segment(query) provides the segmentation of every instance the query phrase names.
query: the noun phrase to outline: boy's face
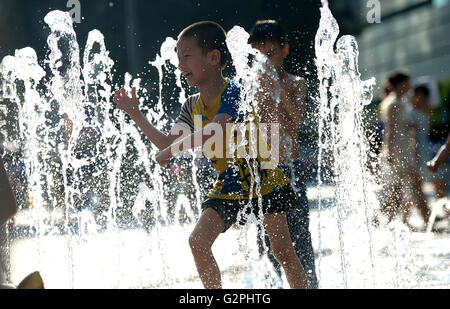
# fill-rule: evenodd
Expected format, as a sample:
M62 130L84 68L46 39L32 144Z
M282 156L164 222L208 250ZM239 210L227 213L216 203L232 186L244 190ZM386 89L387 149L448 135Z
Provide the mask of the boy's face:
M287 43L283 48L278 42L274 41L267 41L260 43L252 43L252 47L258 50L267 56L277 71L281 70L283 66L284 60L289 53L289 46Z
M426 107L428 98L427 97L427 96L420 92L416 93L415 92L411 99L411 102L414 108L418 109L422 109Z
M205 54L200 46L199 46L197 38L193 37L183 37L178 40L177 46L177 53L179 61L179 65L178 66L183 75L186 79L189 86L195 86L200 84L208 77L207 72L211 70L210 57L209 53Z
M408 92L411 88L410 80L408 79L399 84L395 89L397 95L402 96Z

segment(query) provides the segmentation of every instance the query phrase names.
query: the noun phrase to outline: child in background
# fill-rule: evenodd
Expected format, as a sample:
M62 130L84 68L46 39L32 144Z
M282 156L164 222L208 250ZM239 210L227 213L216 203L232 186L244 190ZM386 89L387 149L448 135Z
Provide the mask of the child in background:
M315 270L314 255L309 227L309 207L306 192L305 176L299 152L300 145L298 134L299 125L303 122L305 111L305 101L307 93L306 83L304 79L293 75L284 70L284 59L289 55L289 46L285 32L277 21L270 20L257 21L250 32L249 44L267 56L277 72L280 85L280 97L281 101L277 109L272 107L268 100L261 100L260 107L261 122L269 123L277 119L280 125L280 167L284 173L290 180L296 193L299 202L294 209L287 212L287 221L295 250L306 272L309 288L314 289L318 288L318 284ZM281 275L281 268L269 249L268 256L278 274ZM266 243L270 249L269 239L266 234ZM265 89L271 94L276 89ZM260 242L260 251L262 246Z
M114 101L119 109L125 111L159 150L156 160L161 166L166 166L175 154L199 146L204 150L206 142L210 139L213 131L217 132L227 124L240 121L239 106L241 89L235 82L224 78L222 72L229 54L226 44L226 33L218 23L206 21L193 24L182 31L178 37L177 50L179 61L179 68L190 86L197 86L200 93L189 97L182 107L181 113L168 136L151 125L139 109L135 87L130 98L124 89L116 91ZM221 274L211 249L216 239L236 222L238 213L251 201L255 211L259 205L255 189L250 197L251 188L249 180L251 168L244 159L234 157L229 159L224 156L210 156L218 175L216 182L202 204L202 214L189 238L189 242L199 275L205 288L212 289L222 288ZM287 225L285 212L295 206L297 200L289 181L279 169L264 170L258 169L261 182L262 210L266 227L275 256L282 265L291 288L307 288L307 282L303 268L294 250ZM259 156L252 162L258 166L261 161Z
M413 156L414 156L416 163L412 171L411 172L414 186L413 190L417 190L420 196L423 191L423 181L431 180L431 176L426 167L426 163L430 157L429 152L429 122L426 114L428 98L429 98L429 89L425 86L416 86L414 89L411 99L411 108L409 115L411 121L413 150L414 150ZM404 208L403 216L404 216L403 222L407 223L410 211L411 203L407 203Z
M426 199L421 186L422 183L417 171L417 161L414 155L415 151L410 132L412 123L408 108L409 103L406 95L410 89L410 76L400 73L394 73L389 77L389 81L392 86L393 91L385 98L381 104L386 107L382 117L385 127L383 138L382 155L382 173L384 178L380 201L381 209L388 217L389 221L393 219L397 210L399 195L408 188L411 194L411 199L417 206L421 213L425 223L427 224L430 214ZM406 205L404 209L404 221L407 217L410 206Z

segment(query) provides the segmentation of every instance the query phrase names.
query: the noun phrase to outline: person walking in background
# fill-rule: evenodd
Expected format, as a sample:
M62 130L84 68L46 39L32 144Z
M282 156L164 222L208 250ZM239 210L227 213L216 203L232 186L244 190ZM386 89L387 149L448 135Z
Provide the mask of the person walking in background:
M412 121L408 112L408 99L406 95L410 89L410 77L402 73L394 73L389 77L389 81L392 86L393 90L382 102L386 109L382 117L385 127L383 138L382 157L382 172L383 182L380 201L382 211L388 216L388 220L392 221L401 204L401 194L409 189L411 199L419 209L422 215L424 222L427 223L430 215L425 196L421 187L421 180L417 173L417 160L413 155L414 149L410 133ZM411 206L409 205L403 209L407 212Z

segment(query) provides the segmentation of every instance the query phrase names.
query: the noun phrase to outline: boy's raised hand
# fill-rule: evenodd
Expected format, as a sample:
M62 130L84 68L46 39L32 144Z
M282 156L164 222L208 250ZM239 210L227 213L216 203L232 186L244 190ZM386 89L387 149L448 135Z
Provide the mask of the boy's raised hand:
M124 88L116 91L114 96L113 101L116 104L117 108L127 113L132 118L136 116L140 113L139 107L139 103L136 94L136 89L137 88L133 87L131 93L131 99L127 94Z
M439 166L435 163L437 163L436 160L432 159L434 160L432 160L428 162L427 161L427 166L429 170L433 173L437 173Z

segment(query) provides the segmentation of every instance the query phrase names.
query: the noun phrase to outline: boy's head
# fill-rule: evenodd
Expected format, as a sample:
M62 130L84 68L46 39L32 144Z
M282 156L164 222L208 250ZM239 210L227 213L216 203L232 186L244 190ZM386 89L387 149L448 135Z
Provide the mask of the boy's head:
M225 67L229 56L229 52L226 43L226 31L218 24L211 21L201 21L193 24L184 29L178 36L177 50L179 61L179 67L183 74L187 80L189 85L197 85L209 77L208 73L220 71Z
M414 108L419 109L424 109L427 105L427 104L429 97L429 90L426 86L422 85L421 85L414 88L414 93L412 97L411 102Z
M287 36L279 23L273 20L263 20L261 21L257 21L250 32L250 37L248 43L252 45L252 47L258 50L266 55L278 71L282 70L284 59L289 55L289 45L287 42Z
M407 75L403 73L392 73L389 78L389 82L392 86L393 91L397 94L397 96L401 97L405 94L410 90L410 76Z

